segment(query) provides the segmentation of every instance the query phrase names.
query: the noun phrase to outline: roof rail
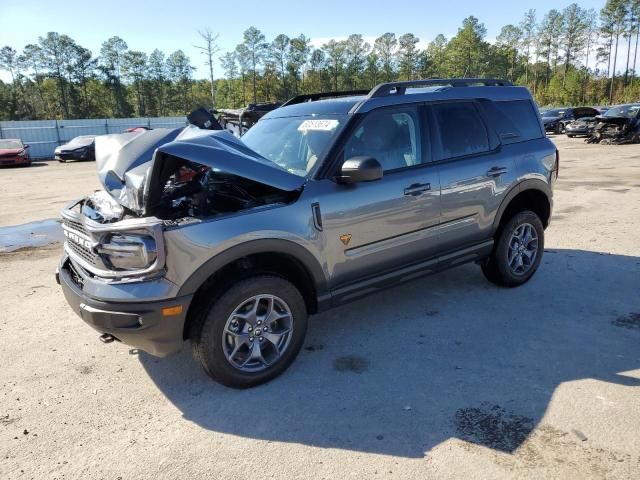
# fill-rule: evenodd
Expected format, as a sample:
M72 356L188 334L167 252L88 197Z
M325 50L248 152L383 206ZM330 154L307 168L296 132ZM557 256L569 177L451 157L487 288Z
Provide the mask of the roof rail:
M369 92L368 97L371 98L383 97L393 95L404 95L407 88L415 87L438 86L436 85L456 87L475 86L479 85L484 86L512 86L511 82L499 79L481 78L451 78L447 79L430 79L383 83L376 86Z
M354 90L335 92L323 92L308 94L304 94L296 96L288 100L281 105L281 107L302 103L316 101L325 98L334 98L358 95L366 95L370 93L369 89L364 90Z

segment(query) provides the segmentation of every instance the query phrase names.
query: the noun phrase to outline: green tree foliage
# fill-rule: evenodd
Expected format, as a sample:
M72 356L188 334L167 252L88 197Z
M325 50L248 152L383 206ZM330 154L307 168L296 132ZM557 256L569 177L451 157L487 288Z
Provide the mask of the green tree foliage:
M399 47L398 52L398 58L399 74L400 78L407 80L413 80L418 69L418 60L419 60L417 44L419 43L419 38L411 33L407 33L399 37L398 42Z
M19 52L9 45L0 48L0 69L7 73L8 82L0 82L0 119L99 118L109 117L182 115L197 107L214 105L218 108L239 108L251 101L282 101L301 93L370 88L381 82L425 78L470 77L500 77L528 87L541 105L614 103L640 100L640 80L638 76L638 48L640 40L640 0L605 0L601 11L587 10L574 3L561 10L553 9L546 12L526 11L520 21L503 27L494 41L488 41L486 28L478 18L470 16L463 20L457 34L450 38L437 33L424 45L414 33L384 33L369 44L361 34L356 33L318 45L302 34L292 36L282 33L269 40L255 27L248 27L236 48L215 57L218 37L207 30L197 33L201 43L197 47L205 56L202 80L194 79L195 67L181 49L168 55L157 49L150 53L130 49L124 39L115 36L105 40L97 56L65 34L49 32Z

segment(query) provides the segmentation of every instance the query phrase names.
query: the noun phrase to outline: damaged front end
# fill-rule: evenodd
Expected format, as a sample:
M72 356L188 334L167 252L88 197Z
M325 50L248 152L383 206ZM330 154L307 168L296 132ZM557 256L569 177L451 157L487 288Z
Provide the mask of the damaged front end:
M62 212L63 231L66 239L64 248L73 265L74 280L80 284L88 276L115 282L147 279L162 275L165 267L165 248L163 231L168 228L177 228L207 219L234 214L252 209L289 203L297 198L303 186L304 178L294 175L261 157L227 132L214 132L189 127L175 130L162 129L105 136L96 140L97 173L105 189L68 205Z
M617 145L635 143L639 143L640 141L640 104L638 105L626 105L615 107L608 111L604 115L596 117L597 124L586 141L588 143L613 144Z

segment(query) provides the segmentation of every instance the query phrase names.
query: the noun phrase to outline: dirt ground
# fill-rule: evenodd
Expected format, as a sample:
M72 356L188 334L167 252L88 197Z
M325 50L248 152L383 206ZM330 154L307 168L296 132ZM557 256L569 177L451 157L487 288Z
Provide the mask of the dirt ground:
M67 306L53 275L61 245L0 254L0 366L0 479L25 479L318 478L451 478L640 479L640 146L585 145L580 139L557 138L562 164L553 220L547 232L544 260L534 279L519 289L501 289L487 283L476 266L465 266L400 287L313 318L304 350L286 374L269 384L246 391L230 390L208 380L191 358L187 348L177 356L159 360L121 344L105 345ZM92 163L62 164L55 162L32 168L0 171L0 226L56 217L66 201L98 187Z

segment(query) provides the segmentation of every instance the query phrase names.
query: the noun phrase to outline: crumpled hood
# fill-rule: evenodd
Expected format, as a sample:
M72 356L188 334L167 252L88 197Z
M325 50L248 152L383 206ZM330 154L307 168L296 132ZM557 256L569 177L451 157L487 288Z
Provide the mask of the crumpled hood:
M105 135L96 137L95 142L97 172L100 181L107 192L123 206L137 213L142 213L144 209L143 200L143 188L145 184L147 174L152 164L153 156L158 147L175 139L182 129L153 129L155 130Z
M597 116L596 119L598 122L614 124L619 125L623 125L631 123L633 119L626 117L622 116L618 117L608 116Z
M149 180L156 167L160 167L165 157L169 155L184 159L286 191L298 190L305 182L304 178L288 172L250 149L228 131L217 131L203 130L191 126L181 129L156 129L147 131L117 134L96 137L96 160L99 178L106 191L122 205L139 214L145 212L145 201L148 196Z

